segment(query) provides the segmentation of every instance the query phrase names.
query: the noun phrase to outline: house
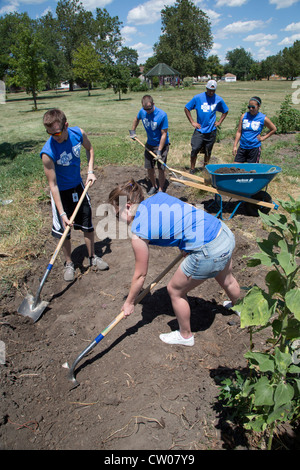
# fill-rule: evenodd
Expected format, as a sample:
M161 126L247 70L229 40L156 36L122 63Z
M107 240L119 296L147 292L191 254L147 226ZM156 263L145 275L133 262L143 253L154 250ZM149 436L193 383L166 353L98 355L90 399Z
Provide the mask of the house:
M225 82L236 82L237 78L236 79L236 75L229 73L228 73L224 75L224 78Z

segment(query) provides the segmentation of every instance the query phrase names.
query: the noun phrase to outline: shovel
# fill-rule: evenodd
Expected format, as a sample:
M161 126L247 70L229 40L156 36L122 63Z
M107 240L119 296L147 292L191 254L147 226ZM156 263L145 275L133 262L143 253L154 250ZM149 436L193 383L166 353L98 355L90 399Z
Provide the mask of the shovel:
M124 317L124 313L123 311L92 341L92 342L80 353L74 361L70 369L68 363L64 363L62 367L69 369L68 379L73 383L73 388L78 387L79 383L76 379L74 374L74 370L78 363L82 360L85 355L89 352L103 339L105 335L115 327ZM165 269L148 287L143 290L135 300L135 304L138 304L157 284L171 269L175 265L182 259L183 255L181 252Z
M50 302L44 301L40 301L40 295L41 291L52 268L58 254L69 232L71 227L67 226L56 248L48 265L45 273L40 284L37 292L35 297L29 294L25 298L21 304L18 309L18 313L24 316L28 316L35 322L38 320L49 303ZM89 181L86 186L80 198L70 219L70 225L72 224L75 218L85 196L92 181Z
M169 167L164 163L162 159L161 159L153 152L149 149L136 137L134 137L134 141L135 140L141 145L152 155L154 159L159 161L163 166L169 170L176 179L178 178L178 174L180 175L180 179L184 179L184 177L186 177L203 183L204 179L200 177L193 175L189 174L189 173L174 169L173 169ZM177 185L178 186L184 186L184 184L182 184L177 180L175 183L173 180L173 184Z

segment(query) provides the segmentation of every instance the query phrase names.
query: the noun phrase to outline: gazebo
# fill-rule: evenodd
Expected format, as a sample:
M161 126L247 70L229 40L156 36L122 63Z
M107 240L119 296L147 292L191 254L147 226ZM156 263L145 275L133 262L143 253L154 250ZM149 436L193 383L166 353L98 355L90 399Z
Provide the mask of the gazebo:
M152 80L156 75L159 79L159 82L160 86L164 86L166 83L171 85L174 86L178 85L180 82L180 72L179 72L168 65L164 63L158 63L158 64L154 66L151 70L146 73L145 77L151 81L151 89L153 86Z

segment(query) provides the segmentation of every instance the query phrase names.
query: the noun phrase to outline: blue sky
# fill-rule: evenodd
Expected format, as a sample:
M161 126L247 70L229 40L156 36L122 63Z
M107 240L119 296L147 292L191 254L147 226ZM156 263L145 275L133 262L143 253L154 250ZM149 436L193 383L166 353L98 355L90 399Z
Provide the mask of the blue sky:
M290 47L295 40L300 40L300 0L194 0L194 4L208 14L211 22L214 44L210 54L217 54L223 64L227 51L240 47L250 52L255 60L261 60L276 53L286 47ZM139 54L139 63L144 63L147 58L153 55L153 45L158 39L161 33L160 11L166 5L174 5L175 0L81 0L86 10L94 11L97 7L106 9L111 16L118 16L122 24L122 35L124 39L124 45L136 49ZM56 0L0 0L0 16L12 12L27 12L32 19L41 16L50 10L55 16Z

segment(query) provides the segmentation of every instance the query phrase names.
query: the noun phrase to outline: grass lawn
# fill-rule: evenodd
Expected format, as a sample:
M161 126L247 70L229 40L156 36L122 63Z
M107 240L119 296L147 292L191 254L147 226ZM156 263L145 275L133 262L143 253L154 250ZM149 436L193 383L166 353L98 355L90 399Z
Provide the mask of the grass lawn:
M12 204L1 205L0 228L0 256L4 260L1 268L2 288L7 288L27 266L26 253L39 250L38 241L39 232L45 222L41 216L38 206L39 201L48 197L47 186L39 153L47 137L42 122L43 114L49 109L55 107L61 108L66 114L70 126L76 125L88 132L95 150L96 165L101 166L110 163L120 165L143 164L143 147L129 139L129 130L140 106L143 93L130 93L122 95L121 102L112 90L93 89L89 98L87 90L42 92L38 98L38 111L32 111L33 101L26 93L7 94L6 104L1 104L2 117L0 125L0 200L13 199ZM293 93L292 82L283 81L275 82L260 81L252 82L220 83L217 92L225 101L229 107L229 114L222 126L221 141L214 148L213 155L217 156L219 163L232 162L232 140L242 107L254 94L262 99L261 111L271 119L279 112L280 106L286 95ZM205 84L196 84L190 89L181 89L151 90L156 106L166 111L168 115L171 146L167 163L172 167L189 168L190 140L193 130L184 113L184 106L194 95L205 90ZM294 195L299 187L299 160L289 156L295 153L295 149L299 147L299 135L289 135L282 139L275 136L263 143L262 162L282 166L282 174L272 182L272 196L282 198L290 191ZM136 132L141 140L145 143L145 132L141 122ZM300 109L299 103L295 108Z

